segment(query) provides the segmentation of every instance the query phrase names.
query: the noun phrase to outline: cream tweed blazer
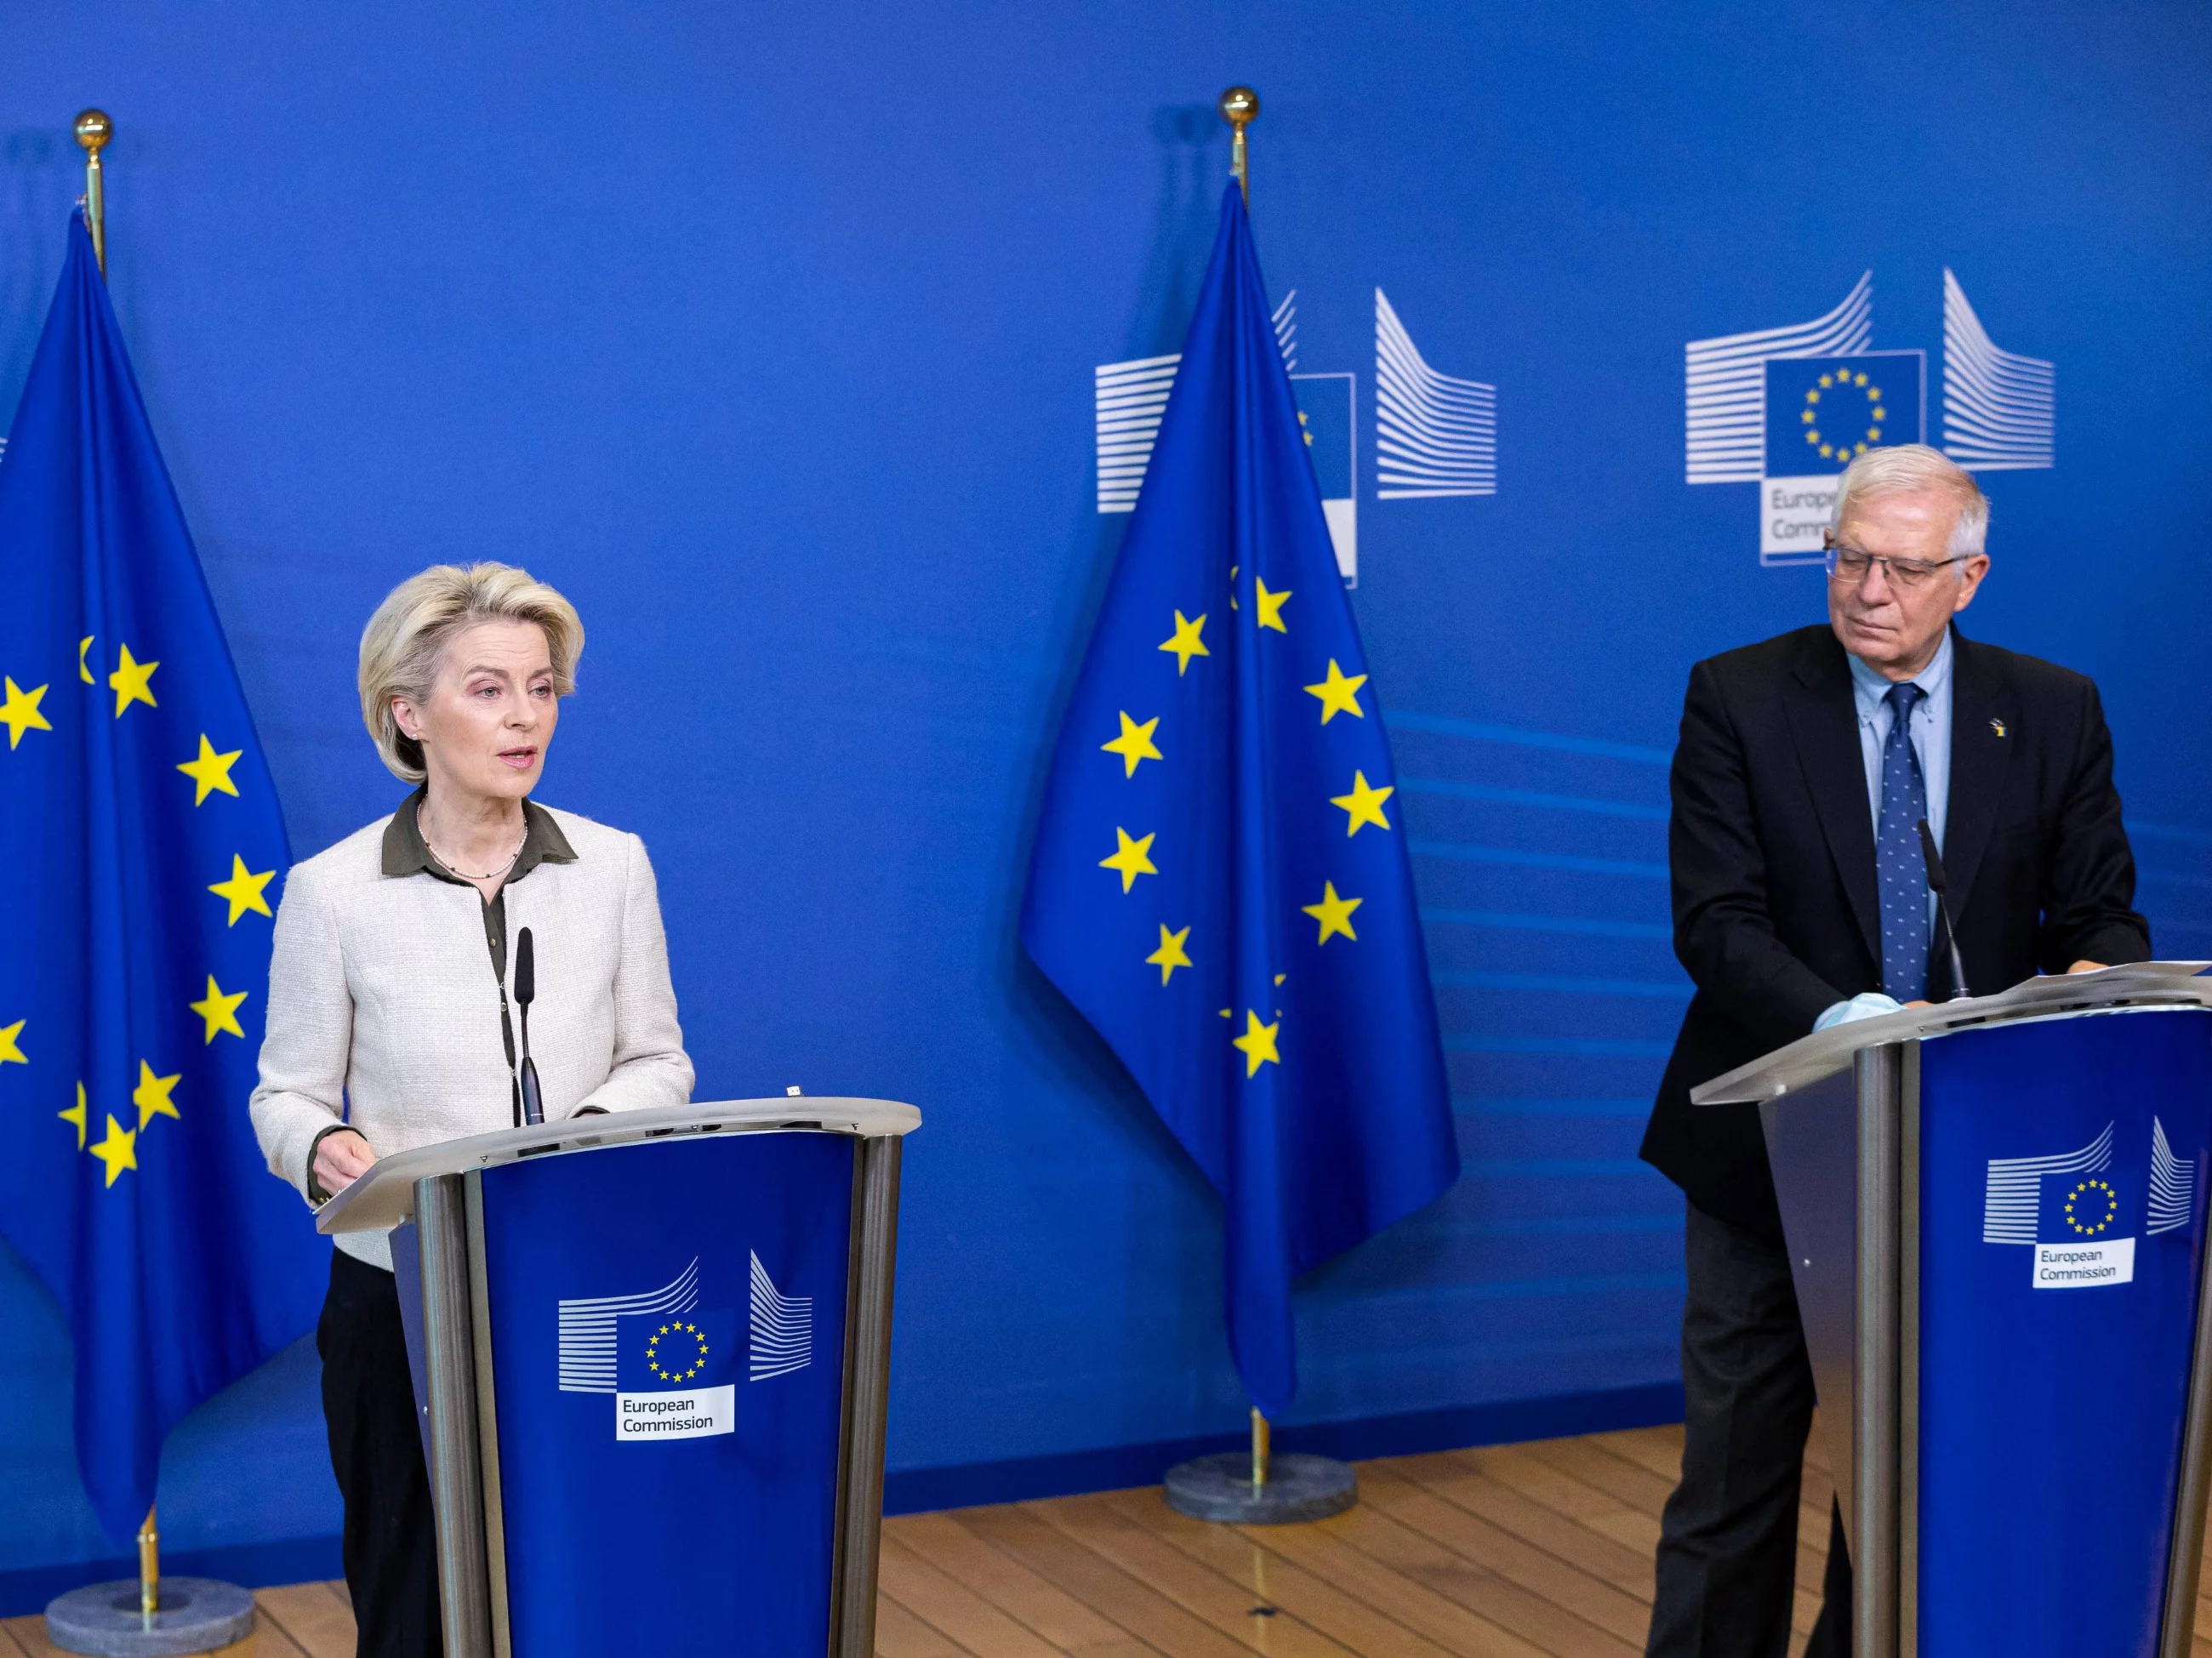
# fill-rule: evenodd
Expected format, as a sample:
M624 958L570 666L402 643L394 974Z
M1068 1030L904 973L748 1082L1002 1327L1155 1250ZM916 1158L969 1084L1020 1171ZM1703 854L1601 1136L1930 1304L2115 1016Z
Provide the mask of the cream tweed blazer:
M388 818L370 825L290 870L276 921L266 1025L250 1114L270 1169L306 1195L309 1149L319 1132L344 1119L379 1156L512 1126L511 1078L501 1029L501 986L493 973L477 890L423 874L384 876L380 848ZM504 889L510 973L521 927L533 931L536 986L530 1035L547 1121L564 1120L586 1106L617 1110L687 1102L695 1073L683 1047L653 871L640 838L565 811L553 811L575 860L543 863ZM387 1233L340 1234L336 1245L364 1262L391 1268Z

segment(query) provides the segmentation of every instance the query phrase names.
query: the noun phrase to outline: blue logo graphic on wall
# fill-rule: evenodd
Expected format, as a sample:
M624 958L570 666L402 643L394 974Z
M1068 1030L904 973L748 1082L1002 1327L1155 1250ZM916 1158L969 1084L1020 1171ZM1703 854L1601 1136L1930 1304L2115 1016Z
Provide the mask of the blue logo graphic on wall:
M1375 288L1375 500L1398 501L1494 495L1497 492L1497 389L1494 385L1441 373L1426 361L1382 288ZM1291 382L1340 574L1348 586L1358 586L1357 375L1351 372L1298 372L1295 289L1291 290L1272 316L1274 333ZM1181 359L1174 354L1096 366L1094 388L1098 513L1133 512Z
M1767 360L1762 367L1765 420L1760 505L1761 556L1769 565L1817 562L1824 556L1824 533L1831 525L1838 474L1852 459L1876 446L1925 441L1925 355L1917 350Z
M1689 342L1686 349L1686 481L1691 483L1756 483L1760 486L1760 561L1781 567L1818 561L1834 479L1863 446L1879 446L1865 432L1880 428L1880 444L1927 441L1925 358L1923 351L1873 351L1873 273L1868 270L1835 308L1809 322ZM1943 272L1942 421L1940 446L1954 460L1972 471L2046 469L2055 465L2055 368L2051 362L2002 350L1991 341L1954 272ZM1850 431L1820 425L1822 410L1808 423L1804 398L1823 372L1868 357L1919 360L1909 385L1893 367L1869 376L1887 394L1882 418L1874 418L1869 407L1843 410L1861 422ZM1808 425L1820 428L1820 440L1805 442Z

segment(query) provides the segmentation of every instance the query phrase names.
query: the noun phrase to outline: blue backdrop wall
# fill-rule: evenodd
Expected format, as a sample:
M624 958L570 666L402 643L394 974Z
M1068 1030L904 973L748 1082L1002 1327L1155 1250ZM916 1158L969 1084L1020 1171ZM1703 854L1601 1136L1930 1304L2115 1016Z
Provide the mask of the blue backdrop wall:
M303 856L393 806L352 703L357 629L390 584L434 560L520 561L575 598L592 635L544 795L642 834L656 858L701 1096L842 1091L915 1100L927 1117L908 1166L892 1430L893 1500L912 1505L1151 1478L1179 1446L1236 1432L1243 1407L1220 1338L1217 1207L1139 1096L1017 950L1018 893L1054 720L1125 518L1099 510L1097 370L1174 351L1210 237L1228 146L1211 101L1233 79L1260 88L1253 207L1267 276L1311 380L1328 492L1356 503L1358 612L1400 764L1468 1164L1455 1192L1304 1287L1298 1424L1351 1450L1651 1418L1668 1409L1680 1290L1680 1199L1633 1157L1647 1096L1687 991L1666 939L1663 771L1689 663L1821 615L1818 574L1762 559L1759 358L1808 346L1925 352L1927 432L1989 376L1983 344L2056 365L2049 425L2033 366L2024 420L1990 486L1996 568L1967 629L2094 673L2104 686L2160 948L2212 955L2212 739L2200 710L2212 366L2212 18L2185 4L1364 6L1326 1L1119 6L230 5L59 0L9 9L0 81L0 407L12 408L58 270L81 167L66 123L86 103L110 109L112 286ZM258 1576L333 1570L336 1519L307 1346L210 1405L172 1442L162 1498L171 1547ZM0 1269L0 1570L17 1602L109 1554L74 1483L61 1326L12 1260ZM1435 375L1495 389L1494 490L1423 496L1377 424L1482 398ZM1810 334L1685 351L1826 318Z

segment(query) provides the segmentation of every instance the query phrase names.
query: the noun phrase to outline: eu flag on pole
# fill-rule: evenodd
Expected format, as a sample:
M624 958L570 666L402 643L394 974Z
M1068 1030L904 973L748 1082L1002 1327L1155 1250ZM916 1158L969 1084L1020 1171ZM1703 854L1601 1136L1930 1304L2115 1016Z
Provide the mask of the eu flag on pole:
M1243 197L1232 183L1168 406L1055 752L1024 904L1022 936L1030 955L1108 1041L1224 1200L1227 1231L1226 1314L1232 1355L1255 1404L1273 1417L1296 1392L1291 1280L1437 1197L1458 1175L1440 1042L1387 746L1257 266Z
M58 1300L75 1336L75 1425L82 1477L100 1521L118 1539L135 1533L153 1501L161 1442L188 1411L311 1327L328 1254L307 1230L296 1199L267 1174L246 1115L265 1005L273 911L289 858L280 811L191 541L155 442L83 222L73 220L64 269L0 465L0 1227Z

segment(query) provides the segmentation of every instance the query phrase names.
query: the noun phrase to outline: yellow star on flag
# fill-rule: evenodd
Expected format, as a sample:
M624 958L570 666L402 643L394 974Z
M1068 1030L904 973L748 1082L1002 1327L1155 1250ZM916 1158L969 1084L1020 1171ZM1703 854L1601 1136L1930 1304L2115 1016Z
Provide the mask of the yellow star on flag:
M1173 636L1158 647L1162 651L1176 654L1178 677L1183 675L1193 656L1209 656L1211 653L1204 643L1200 635L1207 616L1202 613L1194 620L1186 619L1179 609L1174 611L1175 625Z
M11 1061L27 1065L27 1060L15 1040L27 1023L27 1019L20 1019L10 1024L0 1028L0 1065Z
M1192 929L1188 926L1177 932L1172 932L1164 924L1159 924L1159 949L1145 958L1146 963L1160 967L1162 986L1167 986L1174 969L1194 966L1183 948Z
M1248 1027L1243 1035L1232 1039L1231 1046L1244 1053L1246 1059L1248 1080L1255 1076L1263 1063L1280 1063L1276 1041L1279 1023L1262 1024L1255 1011L1248 1009Z
M0 678L0 685L4 685L4 701L0 701L0 723L8 726L9 749L14 750L27 730L52 731L51 724L39 709L48 686L42 684L26 692L9 677Z
M1263 580L1255 577L1256 625L1287 634L1287 630L1281 618L1282 606L1292 594L1288 591L1271 594Z
M1163 760L1164 756L1152 743L1152 735L1159 723L1158 717L1139 725L1124 710L1118 714L1121 732L1116 738L1102 744L1103 750L1121 756L1125 763L1125 778L1134 776L1140 761L1146 759Z
M1357 942L1357 935L1350 923L1351 914L1364 902L1359 898L1340 898L1331 883L1326 881L1324 896L1320 903L1302 908L1302 912L1317 920L1321 925L1317 943L1323 945L1333 936L1340 935Z
M1139 840L1133 840L1125 830L1116 826L1117 848L1115 853L1101 861L1100 865L1120 872L1125 895L1132 889L1137 875L1143 873L1158 874L1158 871L1147 856L1157 834L1149 834Z
M272 871L257 875L249 872L241 857L234 854L234 871L228 880L210 885L209 891L228 901L229 909L227 925L234 926L242 915L250 909L264 916L272 916L263 891L276 872Z
M119 666L108 677L107 684L116 694L115 716L119 719L128 706L135 701L142 701L149 707L158 706L149 688L151 675L161 665L158 661L137 663L126 645L121 647Z
M250 992L223 993L213 975L209 975L205 999L188 1005L191 1010L203 1017L205 1024L205 1043L211 1044L216 1034L226 1032L243 1039L244 1033L236 1018L236 1009L250 996Z
M60 1119L73 1124L76 1132L76 1149L82 1152L85 1148L87 1134L87 1108L85 1088L81 1081L76 1085L76 1104L56 1114Z
M135 1132L124 1130L112 1114L106 1116L106 1137L101 1143L92 1147L92 1154L100 1158L106 1166L106 1187L112 1187L123 1169L137 1168L133 1147L137 1136Z
M1319 699L1322 704L1321 721L1325 726L1340 711L1364 719L1364 712L1358 701L1356 693L1367 682L1368 675L1345 677L1334 659L1330 659L1325 682L1304 687L1306 691Z
M179 1114L171 1097L181 1074L161 1078L156 1077L147 1062L142 1059L139 1082L131 1096L139 1111L138 1131L143 1132L154 1116L159 1114L178 1119Z
M238 790L229 774L229 767L241 756L242 750L218 754L204 732L199 738L199 756L194 760L179 763L176 768L193 780L197 786L195 806L203 804L211 792L219 791L238 799Z
M87 660L89 647L94 642L95 635L86 635L80 641L79 653L79 669L81 680L87 684L94 684L97 683Z
M1391 826L1382 811L1382 805L1395 791L1395 786L1376 790L1369 786L1362 771L1356 771L1352 791L1348 795L1331 798L1331 803L1346 810L1348 815L1347 836L1353 835L1363 824L1371 823L1388 831Z

